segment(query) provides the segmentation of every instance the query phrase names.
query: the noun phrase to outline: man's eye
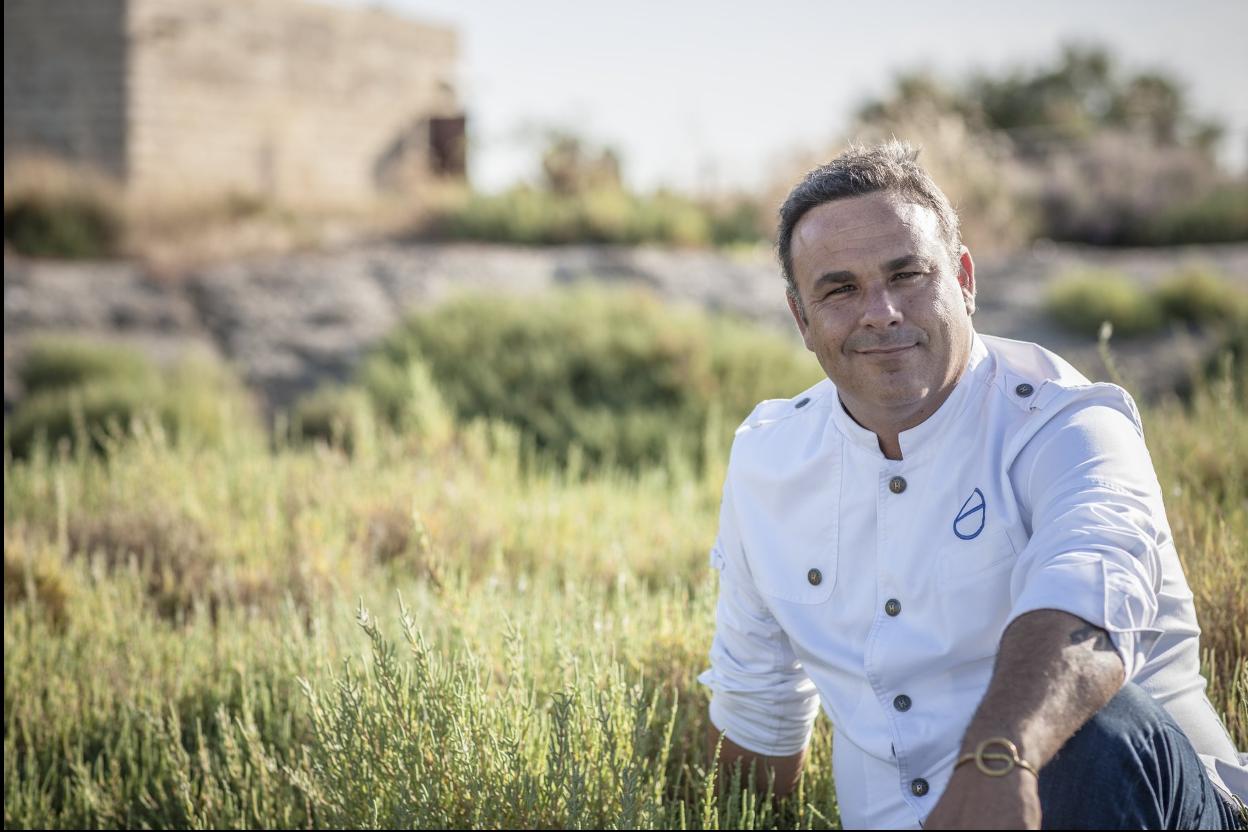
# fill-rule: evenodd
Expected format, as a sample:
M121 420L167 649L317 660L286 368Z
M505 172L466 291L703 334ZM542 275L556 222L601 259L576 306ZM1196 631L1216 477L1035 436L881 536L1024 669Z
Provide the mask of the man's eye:
M906 279L916 277L922 274L921 272L911 271L913 272L906 272L898 273L893 277L901 279Z
M846 294L853 290L854 286L850 284L846 284L837 287L828 292L825 297L841 294Z

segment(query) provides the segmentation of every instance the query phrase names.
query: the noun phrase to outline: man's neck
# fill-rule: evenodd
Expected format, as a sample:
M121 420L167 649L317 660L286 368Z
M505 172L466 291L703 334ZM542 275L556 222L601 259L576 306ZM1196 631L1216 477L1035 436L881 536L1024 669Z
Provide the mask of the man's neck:
M881 452L889 460L899 460L903 458L899 434L917 426L935 414L950 396L967 371L969 364L969 349L960 369L952 380L914 404L891 409L876 410L841 398L841 406L857 424L876 434Z
M841 406L856 423L875 434L881 451L886 458L892 460L899 460L903 458L900 443L900 433L922 423L936 411L952 391L954 386L950 386L934 405L899 414L889 413L860 417L857 412L868 413L841 398ZM933 398L924 399L925 404Z

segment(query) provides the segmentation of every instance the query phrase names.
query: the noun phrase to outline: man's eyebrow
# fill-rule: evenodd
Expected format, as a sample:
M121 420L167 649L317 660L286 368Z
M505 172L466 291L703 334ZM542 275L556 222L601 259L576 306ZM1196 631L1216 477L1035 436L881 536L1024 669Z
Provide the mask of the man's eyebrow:
M893 259L883 264L882 271L888 273L907 268L914 268L929 271L934 267L934 262L929 257L911 253ZM813 289L817 290L826 284L843 284L853 282L856 278L855 274L848 270L839 270L825 273L815 280Z
M928 257L915 254L907 254L889 261L884 264L882 270L885 272L891 272L906 268L920 268L926 270L930 270L934 265L933 261Z
M842 284L851 282L856 279L853 272L845 270L824 273L815 282L813 288L817 290L822 286L828 284Z

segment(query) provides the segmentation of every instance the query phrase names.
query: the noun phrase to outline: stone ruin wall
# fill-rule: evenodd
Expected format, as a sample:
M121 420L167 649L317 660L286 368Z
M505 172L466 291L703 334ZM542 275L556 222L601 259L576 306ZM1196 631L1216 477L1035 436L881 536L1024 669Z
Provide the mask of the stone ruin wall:
M382 10L337 8L287 0L5 0L5 150L38 146L98 165L123 179L132 193L175 198L226 192L263 195L285 201L335 205L367 198L384 189L408 187L430 176L429 118L461 115L456 89L457 38L452 29L413 22Z
M127 34L131 43L131 140L127 156L132 184L141 192L185 192L204 187L255 191L280 198L337 201L372 195L387 178L422 176L423 153L402 154L404 136L427 136L427 116L457 114L454 76L456 44L452 30L416 24L379 10L340 9L280 0L131 0Z
M126 99L125 0L92 0L88 2L65 2L61 0L4 0L4 143L6 168L11 155L35 151L88 163L117 178L126 176Z

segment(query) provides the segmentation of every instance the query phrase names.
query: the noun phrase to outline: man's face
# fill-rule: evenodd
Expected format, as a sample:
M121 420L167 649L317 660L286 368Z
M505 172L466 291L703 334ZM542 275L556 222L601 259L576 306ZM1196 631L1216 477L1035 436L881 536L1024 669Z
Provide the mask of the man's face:
M858 419L904 421L915 415L924 419L943 402L961 374L970 351L975 293L973 263L964 247L955 262L943 240L935 213L886 191L825 203L807 212L795 227L791 251L794 276L804 309L804 318L790 298L790 306L808 349L814 352L848 408Z

